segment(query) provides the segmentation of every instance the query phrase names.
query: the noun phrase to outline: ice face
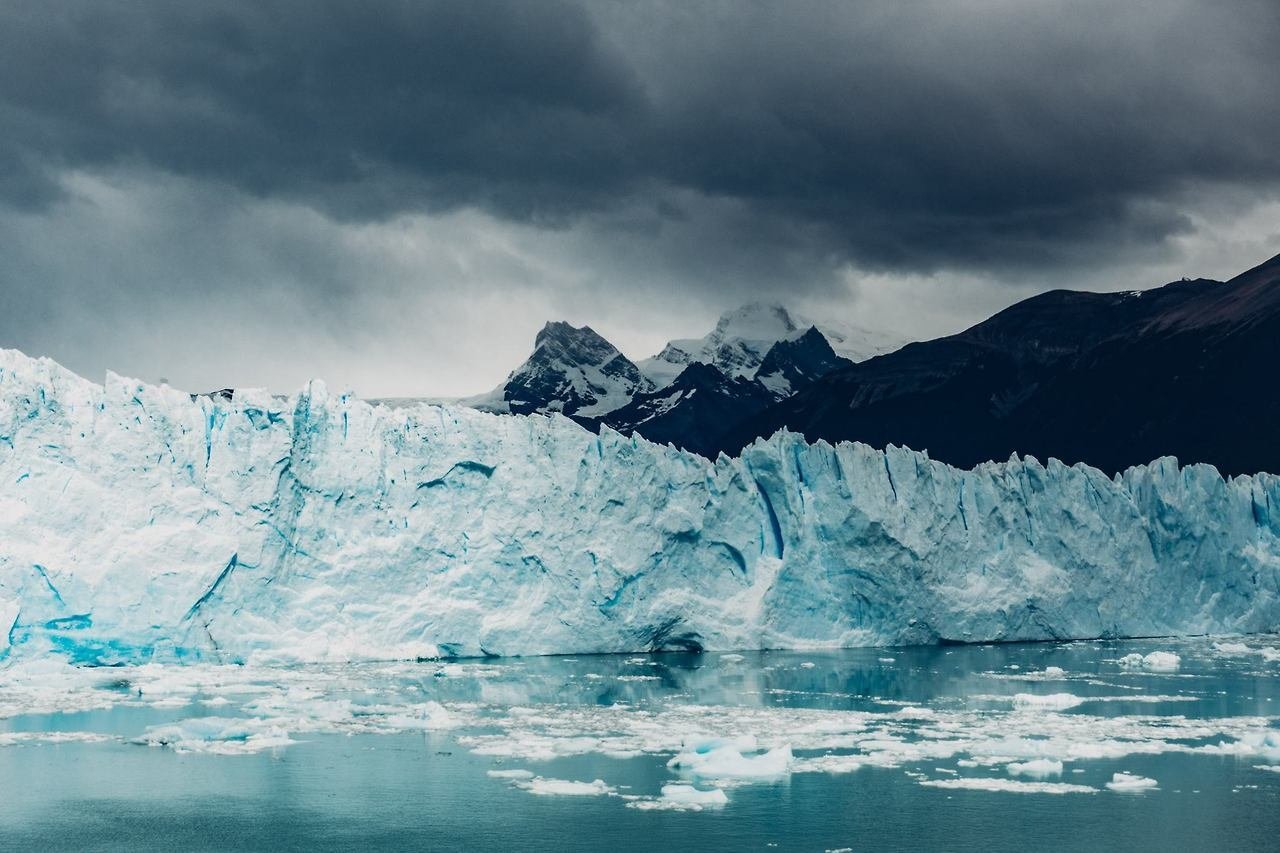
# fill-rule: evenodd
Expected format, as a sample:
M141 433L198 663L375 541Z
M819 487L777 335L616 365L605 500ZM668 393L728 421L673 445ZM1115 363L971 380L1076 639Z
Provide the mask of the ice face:
M109 375L102 386L46 361L0 350L0 632L10 657L52 652L79 663L179 660L286 662L697 648L718 650L1260 632L1280 626L1280 478L1267 474L1223 480L1213 468L1158 460L1112 479L1091 468L1018 458L961 471L907 449L808 443L784 432L716 462L606 430L598 437L564 418L494 416L451 406L375 407L314 382L287 402L258 391L210 399Z

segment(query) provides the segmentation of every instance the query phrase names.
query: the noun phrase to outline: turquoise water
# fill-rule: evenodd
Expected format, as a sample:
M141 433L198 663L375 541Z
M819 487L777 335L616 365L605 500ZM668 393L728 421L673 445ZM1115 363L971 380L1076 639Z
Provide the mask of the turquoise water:
M1275 850L1280 831L1280 670L1271 639L1217 647L1211 641L1053 644L789 653L618 656L320 667L155 667L85 670L16 663L0 671L0 848L16 850L602 850L984 850ZM668 784L725 792L726 804L693 810L661 795ZM1179 654L1177 670L1152 671L1123 657L1158 650ZM714 753L729 762L692 769L667 767L683 748L695 763ZM1116 772L1153 781L1140 791L1107 788ZM793 755L782 772L767 772L786 744ZM1010 770L1039 759L1041 773ZM515 770L533 778L490 776Z

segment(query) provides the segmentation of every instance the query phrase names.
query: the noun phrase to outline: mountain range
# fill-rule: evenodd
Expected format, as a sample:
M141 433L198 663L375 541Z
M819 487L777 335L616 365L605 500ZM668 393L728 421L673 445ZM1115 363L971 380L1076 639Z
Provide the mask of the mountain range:
M835 371L767 409L739 421L708 451L735 453L755 439L785 427L812 440L857 440L880 448L891 443L928 451L933 458L965 467L1019 453L1071 463L1084 462L1111 473L1163 456L1214 464L1224 475L1280 470L1280 447L1273 429L1280 415L1280 260L1279 256L1226 282L1203 279L1178 281L1152 290L1104 293L1055 290L1022 301L958 335L908 345L895 352Z
M1271 434L1280 412L1275 373L1280 361L1280 262L1280 255L1228 281L1182 280L1151 289L1114 292L1055 290L1031 297L956 335L903 345L886 335L805 320L780 305L752 304L725 314L704 338L674 340L653 357L635 363L590 328L549 322L537 337L533 354L496 390L464 402L483 410L521 414L559 412L594 430L607 427L714 457L721 452L734 456L747 445L784 427L811 440L860 441L875 447L907 446L954 465L966 467L1018 453L1093 465L1111 473L1164 456L1214 464L1225 474L1280 470L1280 445Z

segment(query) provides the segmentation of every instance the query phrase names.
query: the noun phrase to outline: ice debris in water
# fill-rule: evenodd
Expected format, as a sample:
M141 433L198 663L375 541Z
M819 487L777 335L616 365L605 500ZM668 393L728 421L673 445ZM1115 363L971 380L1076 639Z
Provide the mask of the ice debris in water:
M693 741L668 762L668 767L703 779L732 780L756 780L777 778L788 774L793 757L791 747L787 744L758 754L758 741L753 735L735 738L713 738Z
M1059 760L1041 758L1023 762L1010 763L1006 768L1010 775L1018 775L1036 778L1046 778L1050 776L1060 776L1063 772L1063 762Z
M548 796L597 796L615 793L615 789L599 779L589 782L573 781L538 777L525 781L516 782L517 786L522 788L533 794Z
M699 789L689 784L667 784L662 787L661 792L663 798L671 802L703 806L712 805L724 805L729 801L725 791L719 788Z
M247 755L269 749L287 746L296 742L291 739L287 730L270 722L251 718L200 717L184 720L176 723L149 727L138 742L154 746L167 746L178 752L202 752L223 755Z
M94 743L115 740L112 736L98 733L78 731L26 731L22 732L0 732L0 747L28 744L39 744L46 743L53 744L77 742L88 743Z
M535 774L531 771L524 769L493 769L486 772L488 776L494 778L521 780L532 779Z
M1096 789L1089 786L1068 783L1052 782L1031 782L992 777L970 778L928 779L919 781L922 786L950 789L1021 793L1067 794L1072 793L1095 793Z
M1224 754L1248 756L1257 756L1273 762L1280 761L1280 730L1271 729L1260 731L1252 731L1243 733L1234 740L1206 747L1206 751Z
M1158 782L1154 779L1124 772L1113 773L1112 780L1106 783L1107 788L1118 791L1140 791L1157 787Z
M1239 657L1257 655L1267 662L1280 661L1280 648L1268 646L1253 647L1241 642L1214 642L1214 649L1221 655L1231 657Z
M651 797L632 795L621 795L629 808L644 810L701 811L707 808L718 808L728 804L728 795L720 788L701 789L686 783L672 783L662 786L660 797Z
M1086 699L1072 694L1062 693L1043 695L1021 693L1015 695L1012 699L1013 705L1017 708L1052 710L1066 710L1082 704Z
M1211 467L1160 459L1110 477L1093 468L1022 458L960 470L904 448L814 442L784 431L715 461L606 430L596 435L565 418L495 416L453 406L377 407L314 382L285 402L263 391L237 391L233 400L189 394L109 374L104 384L91 383L50 361L0 349L0 543L0 632L6 657L57 654L78 662L110 664L155 660L286 663L554 653L901 644L1266 630L1280 621L1280 569L1277 515L1258 508L1280 506L1280 478L1268 473L1224 479ZM854 586L877 591L869 606Z
M1131 653L1120 658L1119 663L1124 669L1142 669L1155 672L1173 672L1179 670L1181 663L1181 657L1175 653L1164 651L1155 651L1144 656L1137 653Z

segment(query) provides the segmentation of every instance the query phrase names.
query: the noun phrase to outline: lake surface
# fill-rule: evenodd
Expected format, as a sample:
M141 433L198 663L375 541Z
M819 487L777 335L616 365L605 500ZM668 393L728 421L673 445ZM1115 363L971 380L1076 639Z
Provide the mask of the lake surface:
M1280 832L1280 638L723 654L673 654L270 668L209 665L76 669L46 662L17 662L0 669L0 848L8 850L675 850L1098 850L1276 850Z

